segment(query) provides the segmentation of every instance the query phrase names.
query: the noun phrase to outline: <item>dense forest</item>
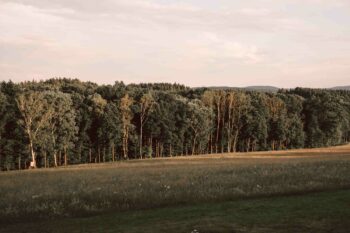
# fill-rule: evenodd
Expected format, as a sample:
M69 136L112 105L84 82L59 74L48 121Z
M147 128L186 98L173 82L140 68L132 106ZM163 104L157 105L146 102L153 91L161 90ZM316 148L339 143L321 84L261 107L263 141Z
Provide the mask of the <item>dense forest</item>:
M350 91L299 88L288 90L280 90L276 93L265 93L252 90L231 90L204 88L191 88L177 84L158 83L154 84L126 84L116 81L114 85L99 85L89 82L82 82L76 79L51 79L45 81L20 83L2 82L0 88L0 170L25 169L29 167L50 167L84 163L96 163L130 159L137 159L218 153L289 149L294 148L331 146L348 142L350 135Z

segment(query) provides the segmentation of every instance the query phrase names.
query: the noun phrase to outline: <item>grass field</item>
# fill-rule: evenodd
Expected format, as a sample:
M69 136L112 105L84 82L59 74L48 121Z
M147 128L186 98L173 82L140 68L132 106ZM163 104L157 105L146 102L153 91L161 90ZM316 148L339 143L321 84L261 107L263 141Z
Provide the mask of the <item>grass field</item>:
M0 232L179 232L190 232L196 229L200 232L297 232L347 232L350 226L350 146L346 145L324 149L302 150L275 152L262 152L242 154L209 155L121 162L105 164L74 166L64 168L0 173Z
M267 198L260 198L227 202L192 205L145 210L108 213L91 217L83 217L45 220L6 225L0 232L7 233L47 232L58 233L99 232L103 233L128 232L132 233L141 232L150 233L167 232L172 233L213 232L260 232L307 233L314 232L320 233L327 232L348 233L350 228L350 190L345 190L302 195Z

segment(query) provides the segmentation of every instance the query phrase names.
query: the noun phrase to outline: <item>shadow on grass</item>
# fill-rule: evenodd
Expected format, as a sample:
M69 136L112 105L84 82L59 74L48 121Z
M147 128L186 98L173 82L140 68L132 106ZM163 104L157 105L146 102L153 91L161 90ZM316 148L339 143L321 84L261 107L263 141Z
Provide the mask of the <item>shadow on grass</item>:
M91 217L64 218L4 225L0 228L0 232L6 233L13 232L27 233L42 232L58 233L65 232L128 232L132 233L141 232L151 233L166 232L174 233L189 232L218 232L281 232L285 233L294 232L347 232L350 228L350 190L339 190L301 195L249 199L218 203L213 203L133 211L113 212Z

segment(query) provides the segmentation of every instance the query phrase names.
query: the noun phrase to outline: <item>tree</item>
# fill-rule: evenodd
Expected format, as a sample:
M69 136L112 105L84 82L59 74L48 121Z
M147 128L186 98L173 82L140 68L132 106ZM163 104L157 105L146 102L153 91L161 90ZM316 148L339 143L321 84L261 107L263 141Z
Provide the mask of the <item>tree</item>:
M76 136L78 129L77 129L75 120L76 116L75 110L72 108L73 104L70 95L63 93L59 91L53 92L52 91L47 93L45 97L46 101L50 104L52 110L50 119L49 120L49 124L47 128L49 129L51 136L51 140L54 158L55 166L58 166L57 153L59 150L59 154L62 150L64 153L64 163L66 167L68 164L68 150L73 147Z
M99 135L99 130L100 132L102 125L103 127L103 119L107 102L100 94L95 93L93 94L88 96L89 113L90 113L91 124L89 130L89 137L92 145L95 149L95 162L101 162L101 147L103 147L103 143L104 139ZM96 154L97 151L97 156Z
M121 126L121 119L120 112L116 104L111 102L112 103L107 103L102 119L102 125L98 131L98 135L99 141L103 142L105 148L106 146L110 152L110 157L114 162L116 159L116 148L120 143L122 131Z
M122 135L123 140L122 144L123 154L124 159L128 159L128 148L129 134L131 123L131 119L132 121L133 114L131 110L131 106L133 103L134 102L132 98L127 94L120 100L120 105L119 107L121 112L121 116L123 136Z
M246 117L244 118L245 122L243 127L241 131L241 138L243 141L241 147L241 151L251 151L262 150L266 149L266 142L268 135L268 110L265 104L267 96L263 93L253 92L250 95L250 100L251 106L248 110Z
M286 118L287 110L285 104L281 99L274 95L273 95L266 99L266 104L268 111L269 116L268 123L268 130L269 128L268 135L268 139L270 143L270 149L272 150L281 149L285 147L284 143L286 139Z
M119 155L125 159L148 157L176 156L202 153L269 150L336 145L350 141L350 92L299 88L288 90L281 90L277 93L269 93L222 88L200 88L192 89L178 84L156 83L126 85L120 81L112 85L100 85L90 82L82 82L76 79L57 78L39 82L35 81L19 83L5 82L0 83L0 169L8 170L28 167L30 160L34 167L88 162L115 161Z
M226 127L227 131L227 152L232 152L230 151L236 152L239 135L241 130L244 125L242 118L246 115L250 107L250 97L245 94L241 92L229 92L226 97L226 100L228 116Z
M213 108L213 109L215 113L216 120L216 124L215 149L215 153L218 153L219 146L220 126L223 118L224 120L225 106L225 102L224 98L225 96L225 92L221 90L217 91L213 91L209 90L211 91L206 91L203 95L202 99L205 105Z
M3 134L5 130L5 126L7 122L7 118L6 109L8 105L8 102L6 97L5 94L2 93L0 89L0 91L0 127L0 170L1 172L2 162L2 148L3 144L2 137L3 139L2 134Z
M19 86L13 82L9 81L10 82L2 82L0 85L1 92L5 98L5 103L3 106L2 111L3 111L0 117L2 123L1 132L0 148L1 152L0 170L6 167L6 170L15 169L21 169L26 166L26 161L28 158L28 144L25 133L22 126L18 124L21 116L17 107L16 97L20 90Z
M285 131L286 135L286 139L285 144L286 148L300 148L304 147L305 135L303 128L304 127L302 119L302 115L303 105L304 99L300 96L292 94L278 94L279 98L284 101L286 108Z
M139 147L140 156L141 160L143 156L143 150L142 152L143 146L143 127L148 118L149 114L153 109L155 102L152 94L150 92L145 94L141 97L139 105L140 109L140 126Z
M192 133L189 135L192 135L192 155L194 155L195 154L198 141L206 143L207 141L207 135L212 132L211 131L212 126L210 121L212 113L212 110L204 106L202 102L197 99L193 100L188 103L189 113L189 117L188 119L189 123L189 127Z
M37 142L38 138L37 137L41 132L48 124L53 115L53 109L51 105L46 101L45 96L46 93L34 91L24 92L19 94L16 99L17 106L23 118L19 121L25 130L29 141L29 148L32 160L32 167L36 168L36 155L34 147Z

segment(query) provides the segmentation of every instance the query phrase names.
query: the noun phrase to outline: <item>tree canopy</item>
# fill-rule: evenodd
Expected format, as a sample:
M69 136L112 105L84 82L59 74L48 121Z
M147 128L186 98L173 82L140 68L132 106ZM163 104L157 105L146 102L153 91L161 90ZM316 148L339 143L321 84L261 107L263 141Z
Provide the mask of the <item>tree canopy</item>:
M218 153L270 150L281 150L294 148L332 146L348 142L350 135L350 91L299 88L288 90L280 90L276 93L266 93L246 90L197 88L191 88L178 84L158 83L134 84L126 85L122 82L117 82L113 85L99 85L89 82L82 82L76 79L59 78L45 81L16 83L3 81L0 85L0 170L24 169L30 167L47 167L86 163L94 163L130 159Z

